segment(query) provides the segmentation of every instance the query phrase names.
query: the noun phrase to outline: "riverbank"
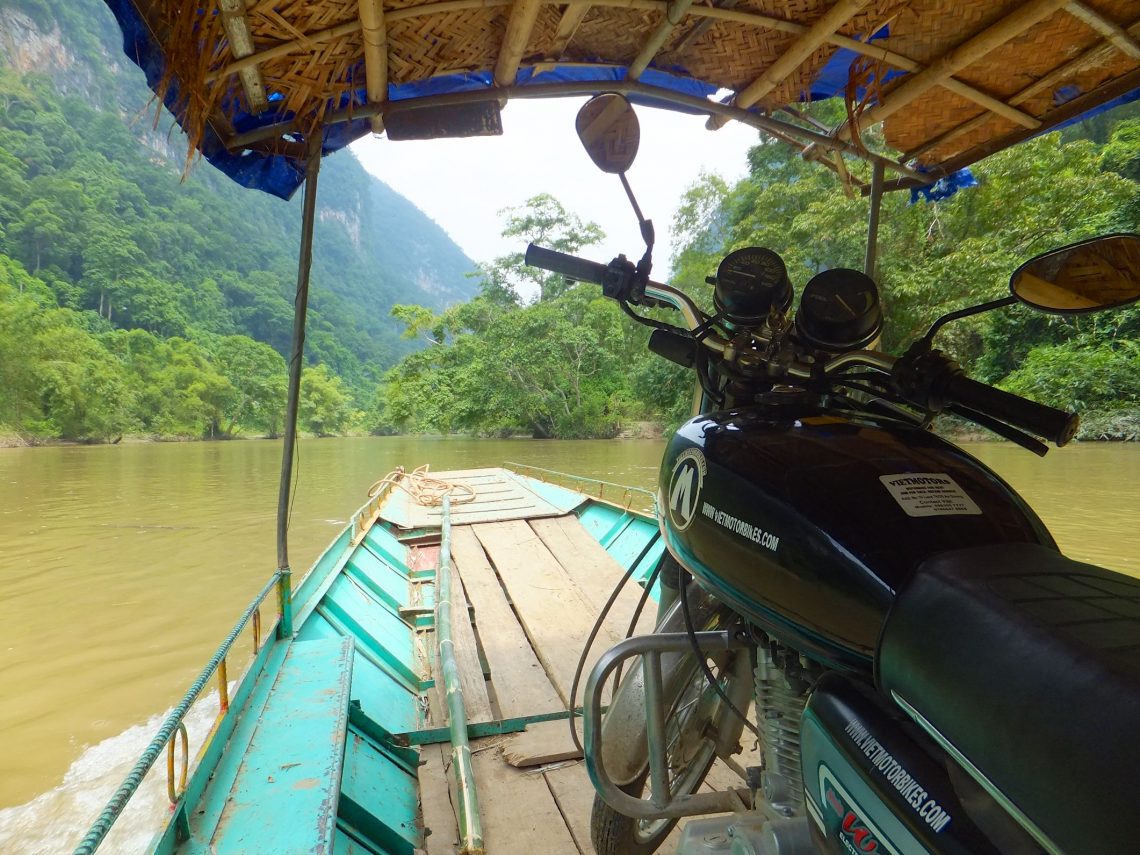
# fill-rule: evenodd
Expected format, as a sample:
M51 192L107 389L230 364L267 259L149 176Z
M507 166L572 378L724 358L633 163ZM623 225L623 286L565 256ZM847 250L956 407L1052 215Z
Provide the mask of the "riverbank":
M280 439L279 436L248 434L214 437L166 436L142 434L128 434L109 439L65 439L22 435L17 432L0 428L0 448L59 447L122 444L221 442ZM1083 415L1081 428L1076 439L1080 442L1140 442L1140 412L1125 411L1113 413L1092 413ZM964 420L950 416L942 416L937 424L939 433L954 442L1006 441ZM655 440L666 439L673 430L662 422L644 420L627 423L620 428L615 438L624 440L637 439ZM320 436L302 432L302 439L324 439L371 436L367 432L351 431L341 434ZM430 439L442 436L427 434L404 434L396 436ZM524 433L508 437L488 437L499 439L529 439ZM466 434L453 434L454 438L477 438Z

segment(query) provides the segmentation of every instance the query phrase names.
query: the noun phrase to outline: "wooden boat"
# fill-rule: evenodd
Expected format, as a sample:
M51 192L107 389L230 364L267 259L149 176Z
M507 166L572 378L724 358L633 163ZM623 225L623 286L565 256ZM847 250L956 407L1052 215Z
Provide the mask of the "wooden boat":
M590 645L586 673L599 654L637 628L651 631L654 593L644 588L663 551L650 493L579 479L577 491L538 478L556 474L520 468L439 473L397 472L385 479L303 578L292 597L292 633L285 631L288 614L266 632L252 665L226 701L192 776L179 780L171 763L172 814L153 851L398 853L490 850L521 853L589 851L589 811L593 793L568 730L581 651ZM228 696L224 664L232 644L280 580L274 578L252 603L160 733L177 734L180 715L213 679ZM631 577L598 627L593 626L620 580ZM185 730L168 744L185 764Z
M507 734L568 725L577 660L612 586L626 573L644 583L662 551L653 517L506 471L442 473L442 479L475 488L476 500L421 514L392 484L382 485L294 591L286 538L320 158L371 131L402 139L501 133L500 108L511 99L615 92L706 117L710 131L736 119L793 145L837 173L848 192L870 196L866 271L873 274L882 194L964 181L959 171L989 154L1099 110L1140 90L1135 0L928 3L890 0L800 0L796 3L560 2L537 0L454 0L413 4L360 0L287 0L283 2L106 0L123 29L125 48L204 157L239 182L286 198L305 185L278 517L277 570L172 713L76 851L92 854L159 755L167 751L172 817L154 850L232 852L590 851L584 816L592 795L578 765L523 773L504 763ZM185 711L217 674L223 711L192 777L176 771L176 745L186 756ZM259 606L276 592L279 619L231 698L224 664L235 639L248 625L259 639ZM849 118L834 129L823 128L794 108L803 96L845 98ZM600 628L596 653L624 635L639 597L632 587ZM886 147L872 151L862 134L880 123ZM870 177L847 168L854 157L870 162Z

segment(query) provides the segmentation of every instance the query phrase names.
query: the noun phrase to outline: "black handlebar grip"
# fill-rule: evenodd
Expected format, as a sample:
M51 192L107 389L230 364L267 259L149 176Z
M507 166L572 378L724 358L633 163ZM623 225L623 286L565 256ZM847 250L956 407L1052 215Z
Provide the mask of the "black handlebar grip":
M524 259L526 264L561 274L572 280L602 285L607 268L604 264L583 259L564 253L544 248L532 243L527 248Z
M945 398L986 414L1053 442L1058 446L1063 446L1076 435L1079 424L1079 415L1044 405L973 380L962 374L956 374L948 383L943 393Z

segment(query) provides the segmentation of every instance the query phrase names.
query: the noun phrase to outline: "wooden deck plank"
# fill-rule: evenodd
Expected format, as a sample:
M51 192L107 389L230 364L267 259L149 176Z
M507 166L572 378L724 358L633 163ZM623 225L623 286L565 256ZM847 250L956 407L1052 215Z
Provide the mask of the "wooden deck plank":
M425 835L424 848L428 855L454 855L458 846L458 832L450 797L445 759L446 745L430 744L423 747L418 775L420 790L421 820Z
M516 769L504 763L499 746L487 748L487 741L472 741L473 764L484 834L486 852L496 855L535 855L539 853L573 853L579 851L544 776L540 773Z
M530 724L523 733L517 734L506 739L503 744L503 757L510 765L520 768L534 767L569 760L582 759L582 752L574 744L569 731L568 723L564 720ZM576 719L575 724L580 742L582 738L582 719Z
M504 593L502 588L474 532L469 527L457 527L452 530L451 550L457 570L475 611L475 619L491 674L491 678L502 716L512 718L532 714L554 712L566 708L538 660Z
M493 720L494 716L492 711L467 602L460 579L460 574L452 567L451 602L452 634L454 650L468 723L475 724ZM436 685L443 683L437 669Z
M512 521L477 525L472 528L498 573L540 661L563 702L567 706L577 662L588 638L597 612L591 599L584 594L525 521ZM595 643L583 674L583 688L586 674L602 652L622 638L603 627Z
M570 514L562 517L530 520L531 527L594 606L596 615L602 609L625 570L582 526L575 515ZM624 637L644 589L630 579L616 599L605 624L619 638ZM656 614L656 604L647 600L636 629L637 634L653 633Z

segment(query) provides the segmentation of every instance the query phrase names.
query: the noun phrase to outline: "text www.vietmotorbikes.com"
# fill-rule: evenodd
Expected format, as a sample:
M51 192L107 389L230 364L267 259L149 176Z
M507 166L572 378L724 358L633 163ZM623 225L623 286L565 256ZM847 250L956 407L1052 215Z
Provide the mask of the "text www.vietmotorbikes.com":
M774 552L778 549L779 537L758 527L717 509L706 501L702 503L702 514L727 529Z

